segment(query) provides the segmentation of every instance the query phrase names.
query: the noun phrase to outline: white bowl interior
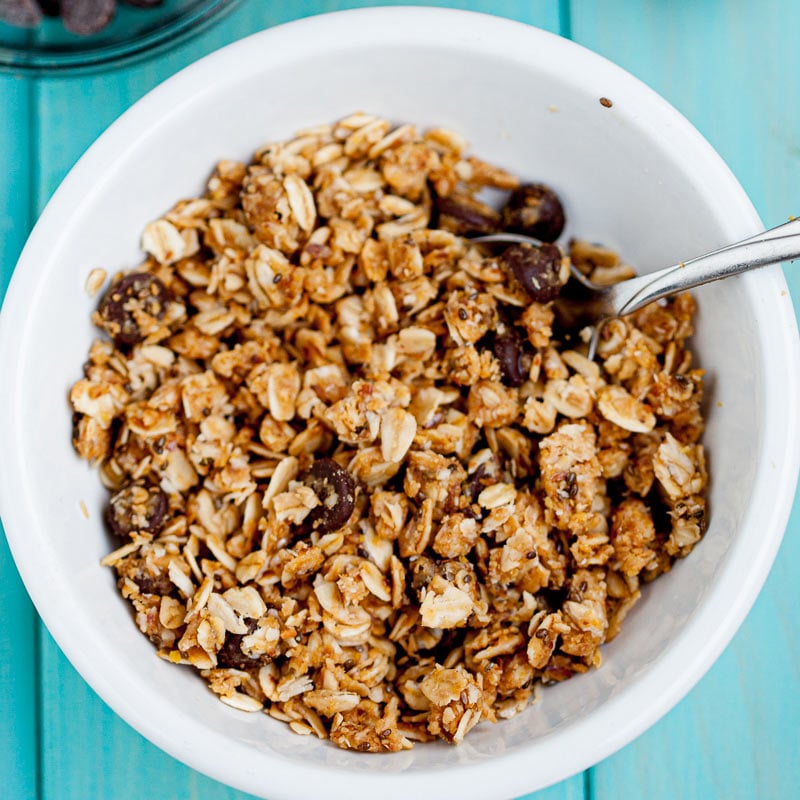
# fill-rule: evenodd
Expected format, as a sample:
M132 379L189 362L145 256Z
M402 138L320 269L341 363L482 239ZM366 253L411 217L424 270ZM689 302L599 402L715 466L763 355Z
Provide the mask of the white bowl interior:
M0 432L20 464L14 486L22 489L11 512L7 481L4 508L9 537L29 588L57 640L102 696L128 720L168 751L222 780L274 798L293 794L286 774L324 770L332 796L357 795L383 773L398 774L379 789L388 797L407 793L411 780L421 797L457 784L463 797L486 796L487 786L459 781L501 755L524 759L525 775L492 774L497 793L511 795L566 776L618 745L666 710L699 676L734 631L724 624L723 640L698 626L733 613L741 599L713 595L720 585L735 586L731 571L748 562L761 564L759 586L781 531L764 534L754 522L767 501L762 469L772 427L767 390L778 379L769 374L766 337L785 336L786 318L769 310L783 279L773 271L711 285L697 292L700 311L695 347L709 375L707 446L711 472L711 525L704 540L689 557L648 589L615 642L606 648L603 668L544 691L541 702L515 719L474 731L462 747L420 746L405 754L367 758L297 735L266 716L237 713L217 702L198 677L156 659L152 647L134 627L128 606L115 592L113 574L97 564L111 546L100 520L105 495L96 474L72 453L66 393L77 377L94 333L88 319L94 304L82 288L90 268L131 268L141 259L137 239L143 226L180 198L199 193L214 162L222 157L246 159L260 144L360 109L403 121L450 127L468 136L472 151L527 178L547 181L559 191L567 207L570 234L605 242L643 271L666 265L753 232L759 222L738 186L710 150L676 113L619 70L562 40L511 23L431 11L425 25L411 24L412 13L388 18L373 10L355 19L312 20L253 38L173 79L122 119L78 167L40 222L9 294L9 317L21 301L27 306L7 387L15 431ZM683 658L688 673L672 680L663 671ZM649 711L631 704L664 694ZM600 735L608 738L605 750L589 744ZM612 99L612 109L599 104L600 95ZM595 730L601 718L614 732ZM87 521L79 509L82 500L91 512ZM577 746L579 757L562 755Z

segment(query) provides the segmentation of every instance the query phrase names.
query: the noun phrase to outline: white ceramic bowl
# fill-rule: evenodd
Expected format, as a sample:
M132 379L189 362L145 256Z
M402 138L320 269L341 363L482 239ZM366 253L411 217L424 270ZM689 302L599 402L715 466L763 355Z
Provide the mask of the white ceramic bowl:
M552 183L566 201L572 232L609 243L645 271L751 234L762 226L747 197L717 154L675 110L645 86L605 60L565 40L516 23L462 12L418 9L372 9L308 19L258 34L203 59L146 96L106 132L74 168L41 217L17 267L0 321L0 435L5 467L0 480L2 518L21 574L50 632L82 675L116 712L165 751L215 778L272 800L307 795L306 787L324 785L326 798L510 797L547 785L595 763L635 737L670 709L704 673L729 641L761 587L778 547L790 508L798 467L798 416L785 411L798 408L798 332L781 271L774 268L706 287L696 293L701 307L695 347L709 376L707 447L711 468L710 528L692 555L649 588L606 653L602 669L543 691L543 701L511 721L479 727L460 748L429 744L398 755L364 756L295 734L265 715L239 713L218 702L198 677L160 661L131 621L127 604L117 596L112 573L97 564L110 545L100 520L104 494L96 474L72 453L66 393L79 373L93 333L84 282L90 267L134 267L141 227L181 197L200 191L210 167L221 157L247 158L264 141L362 109L400 121L444 125L466 134L475 153L528 177ZM91 512L87 521L78 508L83 500Z

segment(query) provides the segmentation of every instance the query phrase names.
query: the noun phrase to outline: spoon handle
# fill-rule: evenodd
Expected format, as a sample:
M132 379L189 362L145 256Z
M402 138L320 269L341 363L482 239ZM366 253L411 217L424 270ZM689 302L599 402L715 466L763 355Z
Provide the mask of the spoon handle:
M615 306L615 315L625 315L635 311L651 302L672 294L737 274L773 264L800 258L800 217L777 227L760 233L741 241L687 261L644 276L636 281L647 281L635 294L611 299Z

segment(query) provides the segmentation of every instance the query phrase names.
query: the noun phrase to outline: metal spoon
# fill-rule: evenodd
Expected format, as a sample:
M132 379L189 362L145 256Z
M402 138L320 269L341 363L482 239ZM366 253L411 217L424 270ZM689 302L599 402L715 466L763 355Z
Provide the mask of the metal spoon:
M593 325L588 354L589 359L594 359L601 329L605 321L632 313L650 303L678 292L775 263L792 260L800 257L800 218L799 218L738 242L666 268L614 284L601 286L592 282L572 265L571 274L583 291L563 293L556 302L556 309L563 327L577 331ZM501 233L470 238L473 243L500 244L527 243L540 246L540 241L531 237L509 233Z

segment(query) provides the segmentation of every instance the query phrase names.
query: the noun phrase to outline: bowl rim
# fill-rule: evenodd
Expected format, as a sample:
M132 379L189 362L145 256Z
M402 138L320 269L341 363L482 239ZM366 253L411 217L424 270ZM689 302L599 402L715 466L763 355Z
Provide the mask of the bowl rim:
M716 190L725 189L726 226L731 236L744 236L763 228L754 207L720 156L689 122L665 100L627 71L580 45L524 23L469 11L419 7L381 7L342 11L303 18L250 35L195 62L148 93L112 124L78 161L49 202L29 238L12 277L0 317L0 373L10 378L7 391L0 393L0 436L11 462L21 460L23 441L14 424L15 410L25 404L14 377L23 366L16 343L25 327L25 301L36 296L41 278L36 268L45 254L58 248L58 235L49 235L102 181L93 185L93 176L146 127L181 110L172 98L184 96L195 85L215 85L230 79L228 67L256 58L263 69L314 40L317 53L342 45L368 41L439 43L445 35L451 45L495 54L498 37L508 45L548 53L568 53L562 74L578 76L584 84L612 86L617 96L636 98L636 119L656 141L680 140L682 151ZM381 771L348 771L304 761L303 781L323 780L330 798L347 798L380 792L385 797L449 795L456 783L463 798L486 798L489 773L495 792L509 797L545 787L591 766L630 742L669 711L705 673L732 638L754 602L778 550L791 509L800 461L800 421L784 411L800 402L800 342L791 300L760 314L761 350L785 369L765 369L764 416L782 422L765 431L763 449L775 465L774 474L758 471L753 496L763 498L759 525L764 537L755 553L731 546L719 578L668 650L628 686L588 716L537 741L533 774L534 751L524 746L476 764L460 764L452 768L394 773L390 781ZM74 619L69 626L52 588L67 582L53 564L33 566L37 553L24 502L30 492L15 469L0 471L0 507L9 545L28 592L53 638L82 676L115 712L158 747L195 769L232 786L259 795L268 790L270 799L297 797L298 783L296 771L281 768L282 756L263 753L263 765L272 765L268 789L264 789L264 769L245 769L232 758L224 764L208 754L234 752L236 747L217 732L201 746L189 747L186 730L192 719L181 709L154 709L123 690L76 645ZM740 277L757 296L788 295L782 271L777 267ZM572 747L563 748L564 735L569 735Z

